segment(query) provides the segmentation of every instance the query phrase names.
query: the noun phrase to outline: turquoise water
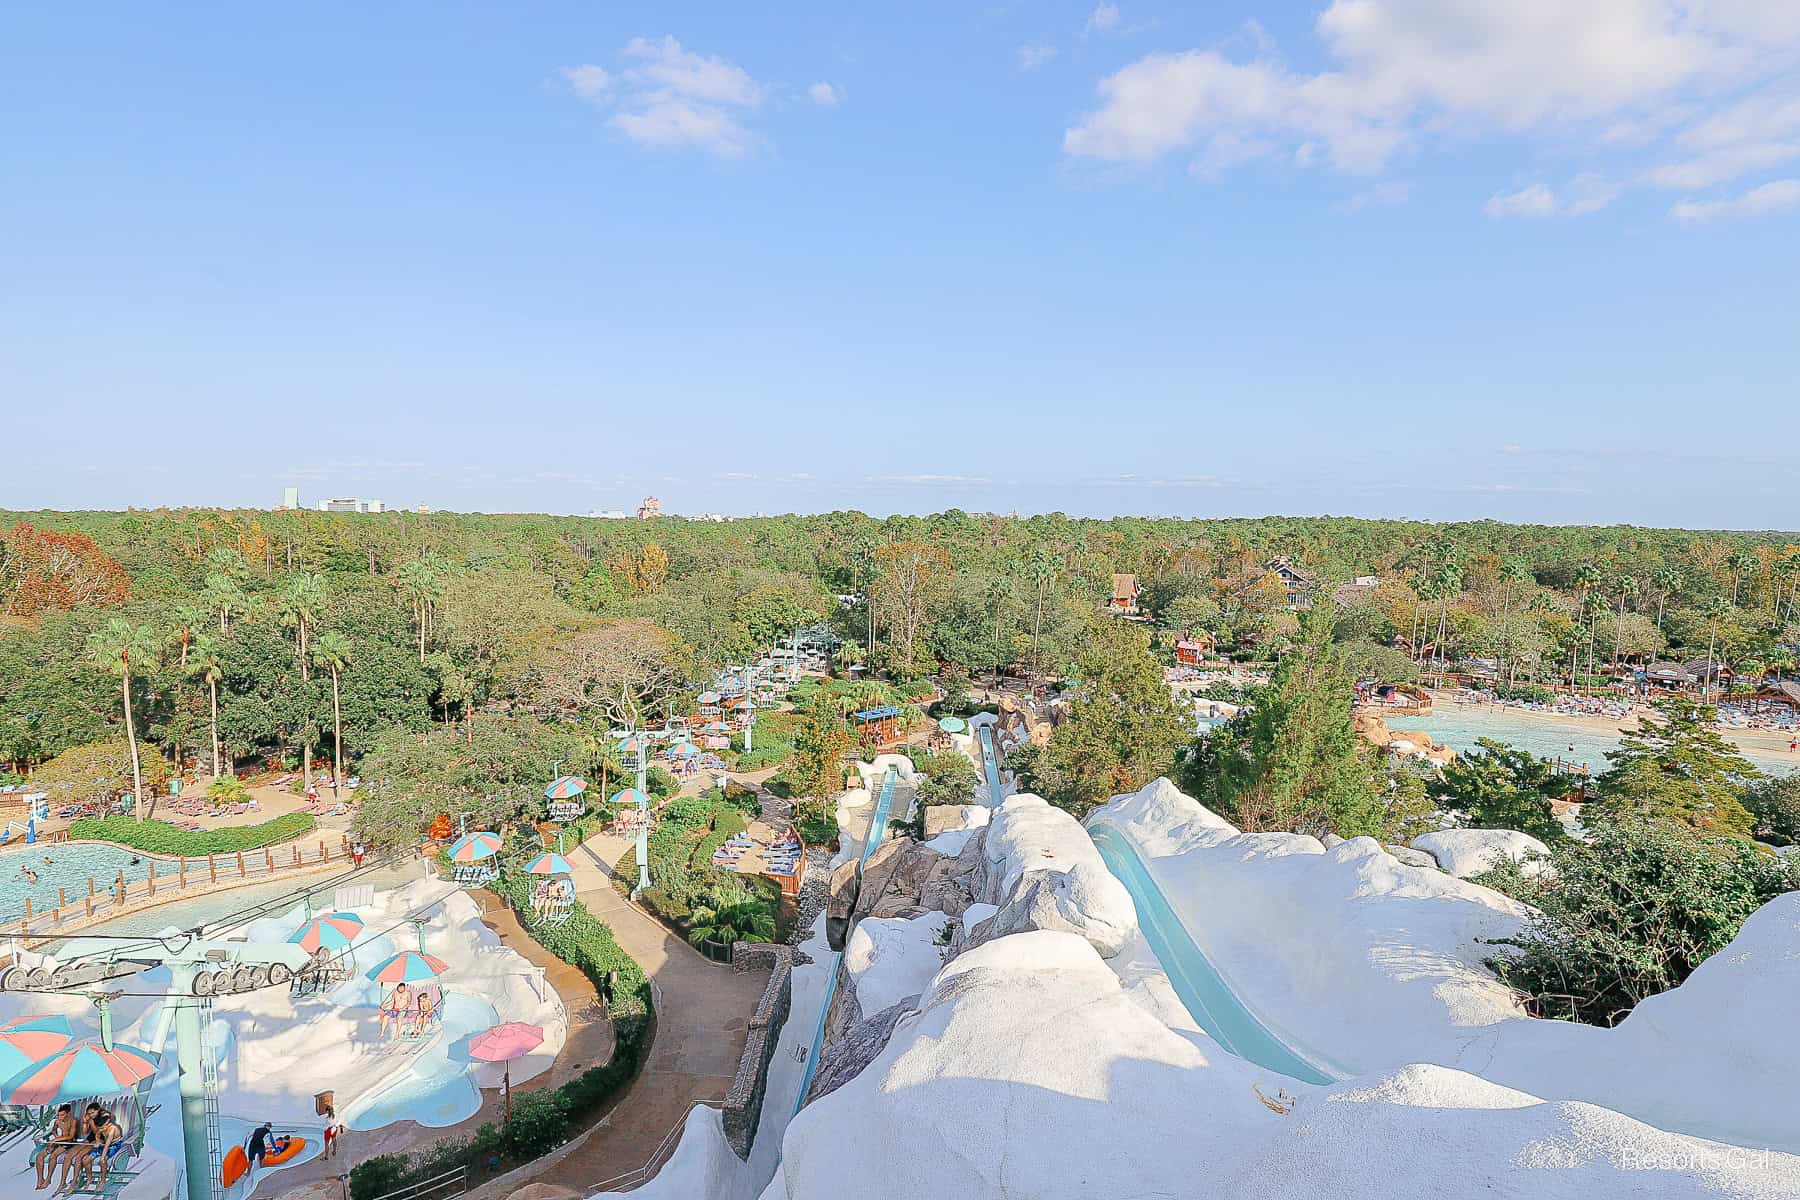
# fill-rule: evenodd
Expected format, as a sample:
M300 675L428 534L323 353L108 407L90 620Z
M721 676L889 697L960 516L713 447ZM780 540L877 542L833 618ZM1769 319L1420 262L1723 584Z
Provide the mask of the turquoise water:
M1589 766L1594 771L1607 769L1606 753L1618 749L1619 735L1553 724L1523 716L1501 707L1458 709L1431 716L1385 718L1390 731L1424 730L1436 740L1460 751L1476 750L1480 737L1496 740L1545 758L1559 757ZM1795 770L1793 765L1777 757L1746 750L1745 756L1762 770L1783 776Z
M138 882L148 878L151 860L129 849L98 843L53 844L43 842L0 851L0 923L24 917L26 898L30 899L34 913L56 908L59 888L64 888L71 903L87 895L90 877L96 882L97 895L104 899L121 870L128 881ZM159 876L172 873L174 869L168 862L158 862ZM38 877L34 884L22 872L29 867Z
M471 1038L498 1023L498 1014L493 1005L477 997L451 992L444 995L442 1028L418 1050L411 1043L395 1042L389 1053L413 1055L406 1074L344 1112L345 1123L351 1130L371 1130L399 1120L411 1120L430 1127L449 1126L474 1115L480 1108L480 1093L473 1076L476 1064L467 1051Z
M1102 824L1089 832L1109 871L1123 883L1133 899L1141 929L1184 1007L1203 1030L1229 1052L1263 1067L1306 1082L1325 1085L1333 1078L1262 1024L1243 1003L1208 960L1148 872L1129 840L1116 830Z

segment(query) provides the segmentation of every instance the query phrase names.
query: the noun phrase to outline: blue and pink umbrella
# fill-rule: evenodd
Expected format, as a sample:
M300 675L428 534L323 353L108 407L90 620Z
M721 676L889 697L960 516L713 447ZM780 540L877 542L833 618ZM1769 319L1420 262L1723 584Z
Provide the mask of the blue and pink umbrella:
M645 807L649 803L646 794L635 787L628 787L617 792L610 800L613 805L621 807L632 806Z
M526 874L545 876L572 874L572 866L562 855L552 852L545 852L532 859L525 868Z
M350 913L332 912L309 921L289 937L288 941L299 946L310 954L315 954L322 948L341 950L349 948L363 928L362 920Z
M571 799L579 796L586 791L588 784L584 779L576 776L561 776L547 786L544 794L546 799L554 800Z
M61 1015L17 1017L0 1024L0 1078L8 1078L28 1066L61 1051L73 1040L73 1030L67 1018Z
M692 742L684 740L675 744L670 751L671 756L678 758L689 758L698 754L699 750Z
M10 1103L37 1106L126 1091L157 1072L161 1056L131 1046L115 1045L109 1049L97 1041L85 1041L70 1045L12 1075L0 1088L0 1098Z
M405 951L392 956L366 972L366 977L379 983L390 985L429 982L450 969L445 961L432 955L414 951Z
M450 849L450 860L453 864L464 865L479 862L498 853L502 844L502 839L498 834L486 831L475 831L467 834L457 840Z

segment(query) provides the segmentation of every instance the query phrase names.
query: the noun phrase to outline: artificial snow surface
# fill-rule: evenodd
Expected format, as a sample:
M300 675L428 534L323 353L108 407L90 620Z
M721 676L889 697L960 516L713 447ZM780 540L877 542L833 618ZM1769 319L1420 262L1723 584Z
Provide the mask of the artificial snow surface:
M857 1001L864 1016L871 1016L904 999L920 994L943 965L948 917L940 912L931 912L915 919L895 918L866 918L857 923L845 947L843 961L855 987Z
M1248 1197L1271 1200L1384 1200L1407 1195L1550 1198L1733 1196L1767 1198L1800 1196L1800 1158L1778 1154L1732 1157L1731 1148L1666 1133L1588 1104L1548 1103L1461 1072L1417 1064L1326 1087L1297 1083L1224 1053L1202 1036L1174 1031L1125 994L1119 980L1082 937L1039 930L989 942L947 965L874 1063L837 1091L803 1110L789 1126L782 1165L761 1200L945 1198Z
M995 808L982 846L1002 909L995 919L1005 926L1010 908L1032 893L1021 884L1042 883L1049 891L1048 901L1064 925L1088 938L1102 955L1111 956L1126 947L1137 935L1136 911L1124 886L1107 871L1094 844L1074 817L1030 792L1012 795Z
M1532 856L1548 857L1548 848L1540 840L1519 831L1486 829L1449 829L1417 836L1409 843L1411 847L1431 855L1437 865L1456 877L1466 879L1484 872L1504 861L1522 862L1524 874L1536 876L1550 864L1535 860Z
M1268 1028L1341 1076L1393 1071L1420 1062L1465 1071L1546 1100L1583 1100L1667 1129L1752 1146L1800 1152L1800 1113L1794 1100L1800 1050L1792 1025L1800 1002L1800 892L1779 897L1754 914L1731 945L1701 965L1683 986L1645 1001L1615 1029L1527 1018L1514 997L1482 964L1494 950L1482 943L1520 930L1529 911L1506 897L1434 869L1405 866L1368 838L1351 839L1327 852L1316 839L1293 834L1243 834L1162 779L1134 795L1119 797L1089 817L1126 835L1199 947Z

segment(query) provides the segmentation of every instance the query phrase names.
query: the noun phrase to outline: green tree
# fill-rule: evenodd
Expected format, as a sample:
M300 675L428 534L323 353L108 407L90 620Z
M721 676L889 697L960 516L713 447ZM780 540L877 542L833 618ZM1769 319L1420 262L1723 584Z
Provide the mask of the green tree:
M1461 754L1443 767L1441 777L1427 784L1428 794L1440 809L1461 815L1471 828L1518 830L1550 843L1568 835L1552 813L1550 804L1567 792L1549 761L1485 737L1478 742L1480 749Z
M1255 693L1250 708L1197 743L1184 761L1183 780L1189 792L1248 831L1286 830L1335 832L1342 836L1381 836L1385 827L1385 807L1373 748L1355 732L1351 712L1353 681L1344 663L1342 649L1330 640L1330 616L1322 604L1307 615L1299 644L1279 661L1270 683Z
M1198 632L1214 632L1221 616L1220 606L1209 597L1195 594L1185 594L1176 597L1163 609L1160 624L1184 634L1192 634Z
M1686 574L1682 568L1671 565L1657 569L1652 578L1657 591L1657 614L1656 623L1658 631L1662 631L1666 602L1685 586Z
M112 617L90 636L87 645L87 662L102 672L117 676L120 682L123 711L130 751L134 789L133 811L139 821L145 819L150 805L144 793L141 757L137 738L131 682L134 671L147 672L156 668L155 641L147 628L121 617Z
M1800 772L1783 776L1768 777L1754 782L1746 790L1742 800L1754 819L1753 834L1759 840L1776 846L1787 846L1800 842Z
M183 604L176 607L173 613L174 625L174 635L179 644L178 659L178 671L187 671L190 648L198 632L211 618L208 610L192 604Z
M1069 719L1055 729L1049 744L1030 764L1025 783L1048 800L1080 817L1114 794L1133 791L1172 769L1177 753L1191 737L1192 723L1188 711L1174 699L1141 629L1126 623L1099 617L1076 669L1079 681L1071 701Z
M776 934L776 924L767 904L756 900L742 900L715 906L705 900L692 908L689 941L696 945L706 942L730 944L738 942L772 942Z
M317 574L302 574L293 580L276 601L280 624L295 630L296 642L296 659L302 684L310 682L310 668L313 658L309 651L310 633L327 601L327 594L322 577ZM310 794L312 777L312 744L303 738L302 753L303 786Z
M1660 719L1643 721L1639 729L1624 735L1618 749L1608 754L1610 768L1596 779L1596 802L1589 810L1606 817L1647 816L1675 821L1695 828L1738 837L1748 837L1753 820L1739 798L1747 785L1759 777L1759 771L1715 729L1716 709L1678 696L1657 702Z
M821 799L835 792L842 778L843 762L853 747L851 735L833 698L822 692L810 702L794 735L794 754L783 774L795 796Z
M340 676L351 664L351 647L339 633L328 631L319 636L310 648L313 661L331 674L334 727L334 768L333 791L334 797L340 793L344 777L343 740L342 734L343 726L340 687Z
M246 612L249 602L246 594L234 577L221 572L215 572L206 576L202 596L209 610L219 614L220 629L221 635L230 635L232 615Z
M443 594L442 580L434 564L429 558L421 558L401 564L396 573L399 585L410 601L417 634L418 660L422 666L426 660L426 642L436 604Z

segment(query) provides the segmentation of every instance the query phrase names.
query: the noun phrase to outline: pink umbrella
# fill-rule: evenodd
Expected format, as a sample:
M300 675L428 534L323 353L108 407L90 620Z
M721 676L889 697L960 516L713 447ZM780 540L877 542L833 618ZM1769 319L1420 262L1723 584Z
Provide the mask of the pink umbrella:
M509 1063L537 1048L544 1041L544 1031L540 1027L520 1022L508 1022L493 1027L473 1037L469 1044L469 1056L481 1061ZM504 1072L506 1123L510 1125L510 1066Z

